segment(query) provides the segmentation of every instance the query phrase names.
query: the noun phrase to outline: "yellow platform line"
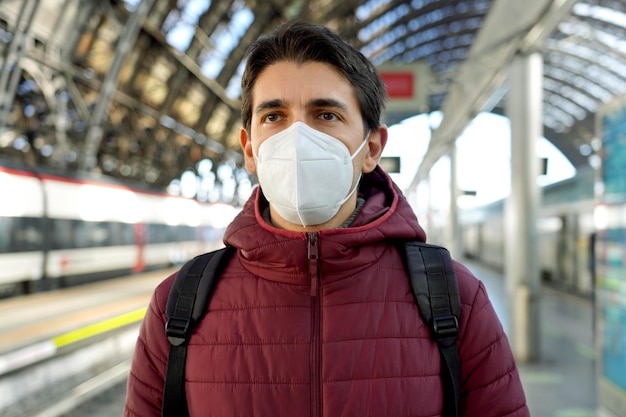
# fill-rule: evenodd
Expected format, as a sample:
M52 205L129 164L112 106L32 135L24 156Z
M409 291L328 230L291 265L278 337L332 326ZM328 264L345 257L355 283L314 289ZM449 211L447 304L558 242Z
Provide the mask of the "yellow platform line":
M121 327L141 321L145 315L148 307L144 307L137 310L118 316L68 332L59 336L52 338L54 345L58 348L104 333Z
M79 341L141 321L145 315L148 307L144 307L139 309L71 331L65 333L47 340L28 346L0 356L0 375L5 374L18 368L22 368L55 355L59 348L75 343Z

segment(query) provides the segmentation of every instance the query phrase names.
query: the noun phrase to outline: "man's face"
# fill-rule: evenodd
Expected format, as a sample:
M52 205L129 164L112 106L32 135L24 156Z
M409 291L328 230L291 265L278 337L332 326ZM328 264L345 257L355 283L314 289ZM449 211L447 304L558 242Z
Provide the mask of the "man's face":
M354 154L353 165L353 179L351 189L355 188L361 173L369 173L375 169L387 139L387 130L384 125L370 132L367 138L367 142L359 152L355 153L365 138L366 134L360 109L352 86L343 76L330 65L317 62L309 62L301 64L285 61L280 61L264 69L257 78L252 90L252 114L250 131L242 128L240 132L240 140L244 155L247 170L253 174L257 173L256 161L254 155L265 140L289 127L295 122L301 122L338 140L348 148L350 155ZM307 227L291 223L279 216L270 202L271 219L274 226L295 231L311 231L341 226L355 209L357 194L353 192L340 208L336 215L326 223Z
M332 136L347 146L351 154L359 147L366 134L359 106L351 84L341 74L328 64L317 62L308 62L301 64L285 61L280 61L267 67L258 77L252 91L252 112L251 127L246 145L251 146L256 153L264 140L290 126L297 121L303 122L315 129ZM247 169L252 173L256 173L256 166L251 154L244 145ZM355 159L355 170L360 171L367 152L363 150Z

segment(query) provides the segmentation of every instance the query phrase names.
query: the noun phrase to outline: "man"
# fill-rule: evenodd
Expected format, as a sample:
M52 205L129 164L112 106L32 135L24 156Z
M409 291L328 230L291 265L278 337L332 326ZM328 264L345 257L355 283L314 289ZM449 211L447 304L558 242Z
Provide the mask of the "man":
M325 28L292 21L251 45L242 82L242 128L240 138L247 170L258 176L260 185L225 233L224 242L237 250L220 276L204 319L198 324L190 340L186 365L186 391L190 416L387 416L438 416L442 414L443 398L438 347L418 312L398 242L426 239L409 205L389 176L377 164L388 137L387 128L379 122L385 99L384 86L374 67L363 55ZM525 398L508 341L489 301L483 285L461 265L455 263L462 303L458 345L461 361L461 416L529 416ZM169 347L164 331L164 310L173 275L157 288L141 328L128 385L125 416L159 416Z

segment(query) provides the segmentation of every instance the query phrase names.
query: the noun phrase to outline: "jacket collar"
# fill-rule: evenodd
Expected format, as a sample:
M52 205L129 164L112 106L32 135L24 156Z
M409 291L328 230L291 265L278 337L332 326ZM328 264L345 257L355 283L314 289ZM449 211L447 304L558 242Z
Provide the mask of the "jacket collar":
M418 223L412 209L392 179L378 166L374 171L363 176L359 190L359 195L365 199L365 203L354 219L350 227L324 230L318 232L322 273L335 275L354 270L355 265L366 265L372 262L389 246L390 242L410 239L424 241L425 233ZM263 209L268 205L258 186L244 206L243 210L227 228L224 238L225 243L238 248L244 267L256 275L279 281L305 284L310 281L307 275L307 232L294 232L276 228L263 219Z

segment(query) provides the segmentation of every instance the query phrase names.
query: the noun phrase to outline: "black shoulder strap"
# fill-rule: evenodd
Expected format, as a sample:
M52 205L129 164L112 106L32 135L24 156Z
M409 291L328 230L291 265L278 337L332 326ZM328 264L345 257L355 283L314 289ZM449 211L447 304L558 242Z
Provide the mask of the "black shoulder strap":
M438 345L441 357L441 374L444 391L443 417L455 417L459 415L460 399L460 360L456 342L459 330L459 319L461 311L461 305L459 291L453 264L449 253L445 248L414 241L404 243L406 259L412 287L421 315L431 328Z
M223 267L233 251L233 247L226 247L221 249L198 256L187 262L179 271L169 294L166 307L167 320L165 329L170 346L162 407L162 417L181 417L189 415L187 405L185 386L185 365L187 353L187 343L192 331L193 327L203 316L215 284Z

